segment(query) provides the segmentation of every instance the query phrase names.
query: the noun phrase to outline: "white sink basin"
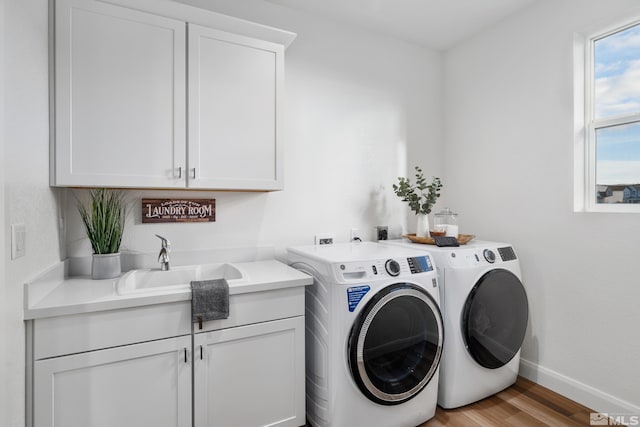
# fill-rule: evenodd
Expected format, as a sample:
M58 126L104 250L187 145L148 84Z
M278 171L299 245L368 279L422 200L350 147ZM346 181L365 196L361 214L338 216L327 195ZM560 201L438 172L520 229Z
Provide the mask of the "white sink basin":
M135 293L144 293L189 290L191 281L220 279L224 278L229 282L242 282L246 280L241 271L233 265L228 263L221 263L217 264L211 264L195 265L171 267L169 271L162 271L159 269L144 269L132 270L124 274L119 280L116 286L118 294L123 295Z

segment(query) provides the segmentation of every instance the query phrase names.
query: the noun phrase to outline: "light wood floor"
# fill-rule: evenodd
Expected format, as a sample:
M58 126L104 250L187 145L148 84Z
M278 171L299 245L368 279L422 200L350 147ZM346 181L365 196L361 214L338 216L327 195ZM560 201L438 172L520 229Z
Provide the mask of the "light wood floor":
M442 426L459 427L520 426L526 427L533 426L589 426L592 410L554 392L523 378L519 377L515 385L495 395L465 407L449 410L437 408L435 417L418 427L438 427Z

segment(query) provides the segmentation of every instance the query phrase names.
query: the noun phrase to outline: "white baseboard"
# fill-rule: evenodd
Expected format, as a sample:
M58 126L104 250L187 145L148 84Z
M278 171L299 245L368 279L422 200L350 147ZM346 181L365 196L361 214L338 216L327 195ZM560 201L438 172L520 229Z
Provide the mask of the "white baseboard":
M588 385L580 382L537 364L521 358L520 365L520 375L555 392L567 397L597 412L606 413L640 414L640 406L631 403L618 398Z

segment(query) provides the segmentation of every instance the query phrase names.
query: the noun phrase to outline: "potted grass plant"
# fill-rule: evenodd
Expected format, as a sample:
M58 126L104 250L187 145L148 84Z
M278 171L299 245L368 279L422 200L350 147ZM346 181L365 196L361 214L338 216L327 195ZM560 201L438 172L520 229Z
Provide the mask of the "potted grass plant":
M117 277L121 274L120 249L124 229L126 213L124 196L121 191L99 188L91 190L88 205L79 201L77 207L85 227L87 236L91 243L93 251L92 260L92 279L105 279Z
M411 183L410 179L402 177L398 177L398 184L393 184L394 193L405 202L407 202L410 208L417 215L417 222L416 237L430 237L428 213L429 215L433 207L440 195L440 191L442 187L441 180L437 177L433 177L431 184L428 184L420 167L416 166L416 171L415 176L416 180L415 185Z

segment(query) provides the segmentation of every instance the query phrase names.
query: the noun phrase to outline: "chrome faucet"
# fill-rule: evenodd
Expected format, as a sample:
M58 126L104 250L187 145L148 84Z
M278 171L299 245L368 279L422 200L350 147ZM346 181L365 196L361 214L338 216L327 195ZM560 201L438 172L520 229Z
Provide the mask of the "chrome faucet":
M165 238L161 236L156 234L157 238L161 239L162 247L159 253L158 260L160 267L161 271L168 271L170 268L170 260L169 256L170 248L170 242Z

